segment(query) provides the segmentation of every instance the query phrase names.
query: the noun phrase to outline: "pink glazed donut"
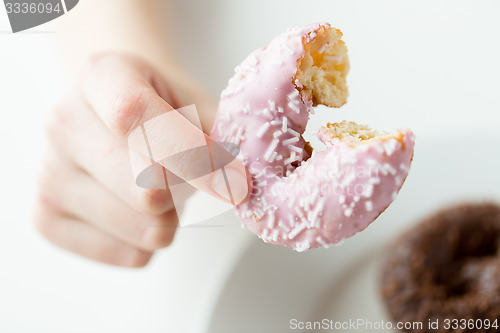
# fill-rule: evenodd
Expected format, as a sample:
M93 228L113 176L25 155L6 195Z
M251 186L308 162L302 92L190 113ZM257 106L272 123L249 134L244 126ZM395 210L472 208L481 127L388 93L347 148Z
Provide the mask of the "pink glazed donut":
M321 104L331 107L341 107L347 100L346 76L349 69L347 54L341 31L325 23L292 29L275 38L268 46L256 50L235 69L235 74L222 94L211 137L218 141L234 143L240 147L238 158L244 163L253 179L253 191L248 201L235 207L237 214L246 228L271 244L287 246L299 251L336 244L364 229L383 212L394 199L407 176L413 155L414 136L410 130L400 130L395 134L381 133L351 122L328 124L319 130L319 138L326 146L326 150L314 152L302 136L314 106Z

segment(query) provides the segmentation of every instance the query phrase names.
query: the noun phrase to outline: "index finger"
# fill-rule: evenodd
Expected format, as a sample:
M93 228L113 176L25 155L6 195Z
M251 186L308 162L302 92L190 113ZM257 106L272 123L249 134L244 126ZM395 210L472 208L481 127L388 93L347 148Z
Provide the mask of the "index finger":
M128 140L129 148L147 156L193 186L228 203L235 204L243 203L249 194L249 176L243 164L228 153L201 130L201 125L192 119L186 118L159 96L152 83L160 79L150 67L135 59L112 56L96 57L85 72L82 81L84 98L110 131L117 136ZM221 164L214 161L214 158L230 162L222 168L216 170L215 166ZM200 168L206 169L209 164L211 173L196 177L192 175L200 175ZM217 147L217 154L213 154L213 147ZM192 112L185 114L191 118Z

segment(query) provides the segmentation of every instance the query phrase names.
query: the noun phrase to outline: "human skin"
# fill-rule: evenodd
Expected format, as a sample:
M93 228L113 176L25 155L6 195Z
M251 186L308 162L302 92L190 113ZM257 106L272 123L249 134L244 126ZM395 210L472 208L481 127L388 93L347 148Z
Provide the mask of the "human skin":
M140 124L169 112L172 120L162 131L162 145L172 151L202 135L201 131L174 110L192 104L196 105L203 130L208 131L212 125L215 103L196 82L182 71L170 54L160 23L160 1L120 0L85 0L59 20L57 29L62 51L68 65L69 79L75 82L58 105L48 112L45 123L48 145L39 169L38 192L34 214L34 222L38 231L49 240L60 247L96 261L125 267L141 267L147 264L155 251L171 244L178 224L177 215L169 189L148 189L137 186L131 165L127 138ZM191 185L227 202L239 203L245 200L249 192L248 177L244 167L236 158L227 167L233 198L222 195L220 179L211 177L190 181ZM189 162L182 165L167 166L178 176L189 178ZM147 152L136 151L138 158L147 159Z

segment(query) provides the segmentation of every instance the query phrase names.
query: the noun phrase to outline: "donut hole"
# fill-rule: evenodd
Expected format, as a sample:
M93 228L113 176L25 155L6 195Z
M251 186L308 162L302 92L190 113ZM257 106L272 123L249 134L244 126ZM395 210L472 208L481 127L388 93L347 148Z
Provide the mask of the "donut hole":
M498 222L493 219L489 216L478 214L474 216L463 215L460 219L452 215L448 221L450 227L455 229L443 230L444 236L432 240L438 244L434 245L436 256L431 260L433 263L431 269L435 271L434 281L437 286L443 289L447 297L459 297L471 294L478 289L478 283L477 279L481 272L479 263L498 257L498 250L500 246L500 232ZM439 243L447 243L447 248L440 249Z
M461 235L455 256L455 260L473 257L481 258L485 257L496 256L499 245L499 235L493 230L489 230L473 228L469 228L469 230L465 230Z
M322 26L314 32L317 35L310 42L304 43L305 55L298 62L298 69L296 77L303 86L300 90L307 95L308 99L312 101L314 106L321 104L331 107L339 107L346 103L348 94L346 79L347 74L349 70L349 65L345 43L341 40L342 34L340 30L333 28L327 28Z

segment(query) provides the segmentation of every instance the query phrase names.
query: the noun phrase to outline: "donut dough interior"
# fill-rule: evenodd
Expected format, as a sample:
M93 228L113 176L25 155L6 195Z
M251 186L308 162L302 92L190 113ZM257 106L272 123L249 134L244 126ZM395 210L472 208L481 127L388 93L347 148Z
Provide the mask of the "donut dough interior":
M299 91L307 96L307 98L313 102L313 106L322 105L338 108L346 103L348 94L348 90L346 82L346 77L349 70L349 64L346 45L341 39L343 34L339 29L322 27L315 32L317 36L311 41L304 44L305 54L302 58L298 60L298 68L296 77L303 87L298 87ZM379 139L385 139L395 137L387 133L374 130L365 125L360 125L353 122L344 121L340 123L329 123L326 127L330 132L332 138L339 138L340 140L355 144L370 140Z

